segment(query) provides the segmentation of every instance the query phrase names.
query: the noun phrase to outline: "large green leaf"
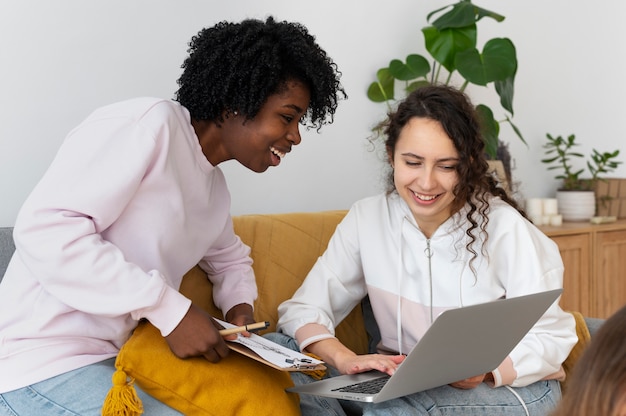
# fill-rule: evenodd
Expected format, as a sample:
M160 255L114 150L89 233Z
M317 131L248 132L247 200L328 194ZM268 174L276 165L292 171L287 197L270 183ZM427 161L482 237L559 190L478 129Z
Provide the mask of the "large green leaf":
M419 80L408 84L404 91L408 94L407 95L417 89L431 84L429 81L425 80Z
M502 22L505 18L504 16L499 14L477 6L473 6L476 14L476 21L478 21L483 17L488 17L492 18L498 22Z
M490 17L499 22L503 21L505 17L499 14L474 5L468 0L462 0L455 4L443 7L432 12L427 15L427 21L429 21L432 16L452 6L452 9L447 12L436 19L431 25L435 26L439 31L450 28L461 28L475 23L484 17Z
M394 78L389 72L389 68L380 68L377 73L377 77L378 81L371 84L370 85L367 92L367 95L370 100L374 102L383 102L394 99L394 87L395 83Z
M461 1L453 5L452 4L452 9L439 17L431 24L439 30L442 30L452 28L460 28L474 24L476 20L475 18L474 7L469 1ZM450 5L431 12L427 17L427 22L435 14L450 7Z
M475 48L476 42L476 26L472 25L459 29L447 29L440 31L432 26L426 27L422 29L424 35L426 48L433 58L443 66L451 73L456 69L455 64L455 56L462 51Z
M485 105L480 104L475 107L481 124L481 131L483 139L485 143L485 151L491 159L496 159L497 154L499 131L499 123L494 118L492 110Z
M515 48L510 40L505 38L495 38L486 42L482 55L476 49L472 49L459 52L456 56L455 64L456 68L463 77L470 82L475 84L484 86L493 81L503 81L515 74L517 67Z
M399 80L406 81L412 80L421 77L425 77L430 71L430 64L422 55L412 54L407 56L406 63L396 59L391 61L389 67L389 73L395 78Z
M503 108L507 110L512 115L514 115L513 107L514 87L514 75L502 81L498 80L494 82L495 87L498 94L500 98L500 102Z
M527 146L528 146L528 144L525 139L524 139L520 130L512 121L507 115L506 120L509 123L513 130L521 141Z

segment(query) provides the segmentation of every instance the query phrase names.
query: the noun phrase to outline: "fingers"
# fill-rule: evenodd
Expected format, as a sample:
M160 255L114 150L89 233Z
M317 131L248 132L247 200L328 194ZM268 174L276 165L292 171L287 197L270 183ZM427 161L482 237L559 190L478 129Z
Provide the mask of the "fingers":
M399 364L404 360L405 356L401 355L390 356L378 354L370 354L366 355L355 356L345 363L345 374L354 374L372 370L376 370L391 375L395 372Z
M214 363L218 363L221 359L225 358L229 353L229 349L227 347L223 350L219 348L212 348L206 351L202 354L203 357L210 362Z
M484 381L485 376L483 373L482 375L471 377L454 383L450 383L451 386L456 388L463 389L471 389L476 387Z
M224 340L217 330L222 327L207 314L192 305L185 316L174 330L169 335L165 337L173 353L180 358L187 358L197 356L205 357L209 362L217 362L228 355L229 349Z
M378 365L375 369L379 371L383 372L389 375L393 375L395 372L399 364L404 360L405 356L401 355L397 355L395 356L382 356L385 358L377 361Z

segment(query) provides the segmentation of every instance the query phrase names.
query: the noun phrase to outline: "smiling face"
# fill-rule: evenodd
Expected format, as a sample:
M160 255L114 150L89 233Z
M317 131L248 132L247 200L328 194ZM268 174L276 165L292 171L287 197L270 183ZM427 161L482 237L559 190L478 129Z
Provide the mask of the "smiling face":
M194 127L204 153L211 164L215 166L224 161L234 159L255 172L263 172L271 166L277 166L293 146L301 142L299 127L299 122L306 112L310 101L310 92L306 85L297 81L288 81L279 93L270 96L253 119L247 121L244 116L230 113L224 116L224 121L219 123L193 122Z
M394 183L396 190L409 207L417 223L426 236L430 237L438 227L453 214L452 208L455 197L453 190L459 181L456 166L459 159L459 155L452 141L448 136L438 121L426 118L412 117L402 129L396 143L394 153L389 155L394 171Z

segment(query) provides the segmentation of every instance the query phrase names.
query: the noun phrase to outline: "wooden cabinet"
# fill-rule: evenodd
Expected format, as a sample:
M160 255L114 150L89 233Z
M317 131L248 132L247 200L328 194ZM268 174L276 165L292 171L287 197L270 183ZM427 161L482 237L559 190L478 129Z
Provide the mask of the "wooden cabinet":
M561 306L567 310L576 310L590 317L606 318L626 303L626 220L620 220L613 223L596 225L588 223L565 223L561 226L541 226L540 229L556 242L559 247L565 268L564 279L564 290L561 300Z
M564 278L564 290L561 299L561 306L566 309L579 311L588 316L592 308L590 295L591 289L589 276L591 276L591 234L574 234L565 236L555 236L551 238L558 244L565 267Z
M596 233L595 240L596 249L594 266L592 272L592 276L597 276L592 281L592 286L591 288L596 300L596 306L595 310L598 316L607 317L616 311L626 303L626 229L601 232Z

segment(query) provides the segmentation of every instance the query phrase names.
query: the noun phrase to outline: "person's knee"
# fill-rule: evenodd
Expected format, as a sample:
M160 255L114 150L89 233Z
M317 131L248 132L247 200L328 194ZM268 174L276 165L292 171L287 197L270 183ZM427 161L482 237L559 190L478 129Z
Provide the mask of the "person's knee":
M300 351L299 347L295 339L283 333L275 332L271 332L273 333L268 333L263 335L263 337L277 344L295 351Z

